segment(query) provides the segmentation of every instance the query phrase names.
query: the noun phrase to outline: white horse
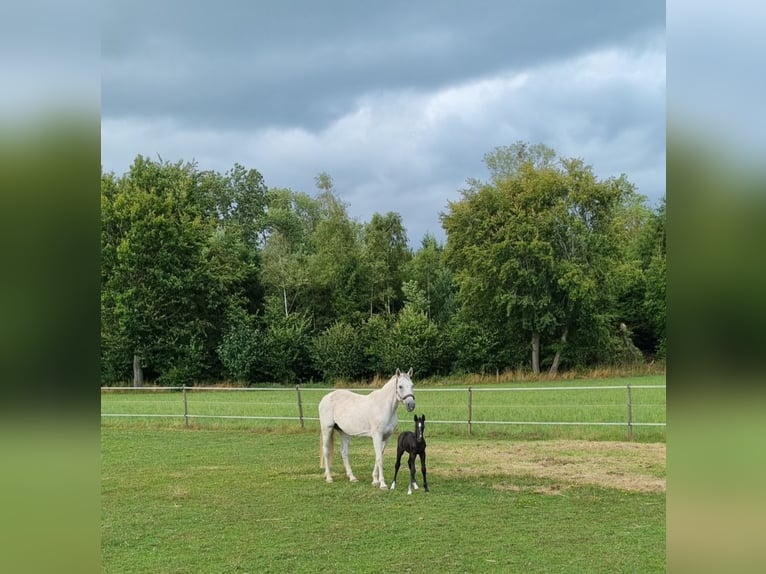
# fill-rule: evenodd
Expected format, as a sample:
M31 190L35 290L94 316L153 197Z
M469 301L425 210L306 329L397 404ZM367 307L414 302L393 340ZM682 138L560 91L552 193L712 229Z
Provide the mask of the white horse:
M410 413L415 409L415 398L413 394L412 368L406 374L397 369L395 375L381 388L374 391L367 395L362 395L346 390L337 390L329 393L322 398L318 406L320 422L320 464L325 470L325 476L328 483L333 482L330 467L330 460L333 447L334 429L339 432L342 440L341 453L347 476L352 483L358 481L351 469L348 458L348 449L351 436L363 436L372 437L375 454L375 463L372 474L372 485L387 489L383 472L383 452L389 439L397 426L398 420L396 411L400 401Z

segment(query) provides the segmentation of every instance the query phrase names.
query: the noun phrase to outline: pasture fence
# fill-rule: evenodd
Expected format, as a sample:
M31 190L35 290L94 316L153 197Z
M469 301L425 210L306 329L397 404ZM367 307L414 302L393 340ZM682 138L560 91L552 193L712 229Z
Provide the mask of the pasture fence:
M475 425L485 425L616 426L626 427L628 441L633 439L635 427L666 427L665 420L636 420L634 409L633 389L666 389L665 385L639 384L622 385L578 386L479 387L441 388L419 388L417 393L466 393L466 417L460 417L429 419L429 424L444 425L466 425L468 433L472 434ZM318 417L304 415L304 393L327 393L335 389L304 387L296 384L294 388L280 387L102 387L102 418L183 418L186 427L193 419L230 419L270 421L297 421L301 428L305 428L306 421L319 421ZM513 407L497 399L505 393L545 392L558 393L593 391L619 391L625 391L626 418L622 420L539 420L543 417L521 420L496 416L488 418L486 413L492 414ZM151 395L158 393L180 393L182 397L183 412L105 412L104 394ZM246 402L226 403L219 400L209 412L199 411L191 412L188 398L191 393L246 393L255 396L259 393L294 394L294 400L287 402ZM226 404L249 405L268 405L278 411L260 415L225 412L212 412ZM483 404L485 417L477 417L474 397L485 393L500 393L493 402ZM126 401L107 401L107 407L116 405L123 410L131 410ZM570 405L558 403L558 407L586 407L590 405ZM163 400L162 404L172 411L173 402ZM371 392L375 389L352 389L359 393ZM309 401L312 405L318 404L320 398ZM144 407L149 403L145 401L137 401ZM614 402L607 406L615 406ZM664 407L662 413L664 419Z

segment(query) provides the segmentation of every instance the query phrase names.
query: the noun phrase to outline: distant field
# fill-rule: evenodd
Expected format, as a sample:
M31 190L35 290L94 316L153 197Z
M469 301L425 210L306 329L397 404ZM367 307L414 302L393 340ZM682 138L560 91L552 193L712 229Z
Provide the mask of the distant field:
M427 427L430 492L382 491L369 484L373 455L370 439L351 440L350 461L360 482L351 484L344 478L337 447L333 462L335 483L327 485L319 468L318 436L314 429L257 427L247 430L212 426L159 428L104 419L101 433L102 571L108 573L244 572L331 573L436 572L481 572L652 573L665 571L665 444L657 443L563 440L520 441L504 437L455 435ZM439 413L438 394L422 393L423 411ZM386 481L391 481L394 461L390 446L384 461Z
M478 436L536 439L553 439L624 440L627 436L627 384L636 387L665 385L664 374L627 378L578 380L561 382L531 382L473 385L470 400L471 435ZM101 393L101 414L126 414L151 416L117 417L106 416L101 419L104 427L184 427L187 423L192 427L254 429L300 429L298 395L293 386L282 389L268 388L253 390L189 390L186 394L188 421L184 419L184 397L181 391L153 390ZM469 434L469 395L467 386L416 386L417 413L426 414L431 436L464 435ZM665 423L665 388L632 388L633 440L644 442L665 441L665 426L640 426L640 423ZM300 392L305 429L317 428L317 404L330 388L302 387ZM400 429L409 429L412 416L399 409ZM591 423L621 423L614 426ZM574 389L582 386L595 388L585 390ZM369 389L356 389L364 393ZM556 390L542 390L551 387Z

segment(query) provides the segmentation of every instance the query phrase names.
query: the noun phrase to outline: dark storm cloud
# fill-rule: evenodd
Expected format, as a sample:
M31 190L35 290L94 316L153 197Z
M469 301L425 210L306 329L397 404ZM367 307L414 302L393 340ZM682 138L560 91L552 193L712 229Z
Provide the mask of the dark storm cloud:
M180 2L110 2L106 4L103 31L102 109L105 116L113 118L138 116L173 119L181 124L242 128L301 125L315 130L342 116L361 94L397 89L430 90L465 79L484 77L503 70L519 69L601 46L608 46L664 25L664 2L572 2L566 0L510 2L389 2L385 3L333 2L320 4L303 2L223 2L217 5Z
M600 178L625 173L652 201L664 195L664 132L665 72L664 2L497 1L461 2L327 2L226 2L202 7L193 3L110 2L106 7L103 30L102 117L102 163L105 170L124 173L137 154L197 162L201 168L225 171L235 162L260 170L269 186L312 192L316 173L329 171L351 215L365 222L376 212L400 212L414 246L427 230L443 238L438 216L470 178L487 178L482 156L494 148L521 140L549 145L563 156L583 157Z

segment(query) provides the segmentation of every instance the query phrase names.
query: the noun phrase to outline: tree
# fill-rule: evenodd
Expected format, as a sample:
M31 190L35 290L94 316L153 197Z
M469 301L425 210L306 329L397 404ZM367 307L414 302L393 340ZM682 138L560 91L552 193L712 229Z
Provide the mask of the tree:
M451 271L447 265L444 256L444 248L432 234L427 234L423 237L420 249L416 252L406 267L405 275L407 280L415 281L425 298L425 311L428 317L439 325L444 325L449 321L455 311L455 287Z
M526 142L518 141L511 145L496 147L493 151L484 155L484 162L490 172L491 180L494 183L516 176L525 166L530 166L536 170L542 170L552 168L556 160L556 155L554 150L540 143L531 145Z
M407 236L399 213L388 212L385 216L378 213L373 214L371 221L364 226L364 262L366 266L369 285L369 313L384 312L389 315L394 314L402 307L402 292L401 288L406 264L411 256L407 244Z
M216 204L194 164L153 161L138 156L125 176L117 178L112 174L102 176L102 353L103 373L113 380L123 378L132 364L135 384L142 383L145 368L162 383L183 384L215 373L218 357L215 351L223 326L226 309L234 302L241 304L258 297L256 260L244 242L240 226L226 226L211 207Z
M359 315L363 312L365 299L361 263L361 226L349 218L346 205L334 194L332 188L320 187L320 192L316 199L319 205L319 219L310 239L311 245L311 254L306 261L311 280L307 297L307 304L313 319L315 328L321 331L336 321L355 323ZM330 176L323 177L321 173L317 180L320 185L326 186L331 184Z
M625 323L631 338L642 353L663 357L665 353L666 287L665 206L664 200L655 210L648 209L642 202L632 206L623 214L624 219L620 227L625 232L622 240L624 255L623 259L616 271L618 282L616 313L620 322Z
M268 195L268 211L266 217L266 235L262 252L262 278L270 296L277 296L281 299L285 317L296 309L310 282L308 260L312 250L310 239L315 230L319 220L319 202L301 193L296 193L288 189L271 189Z
M214 171L206 171L198 174L199 200L204 207L206 213L213 216L221 228L231 229L236 227L247 246L254 248L260 244L266 224L266 211L268 200L268 190L261 174L255 169L247 169L236 162L233 167L223 175Z
M552 353L550 372L555 375L559 367L563 350L574 332L588 328L599 329L592 335L597 339L609 325L609 321L592 319L608 315L614 289L610 271L617 259L615 214L634 192L632 185L623 177L597 180L591 168L578 159L561 159L553 164L549 148L516 144L511 155L504 149L500 155L509 161L487 162L492 171L491 183L471 182L460 200L449 204L449 212L441 217L448 236L445 256L455 273L462 305L472 306L474 317L504 317L504 329L522 332L531 345L531 365L534 373L540 373L542 347L546 344Z

